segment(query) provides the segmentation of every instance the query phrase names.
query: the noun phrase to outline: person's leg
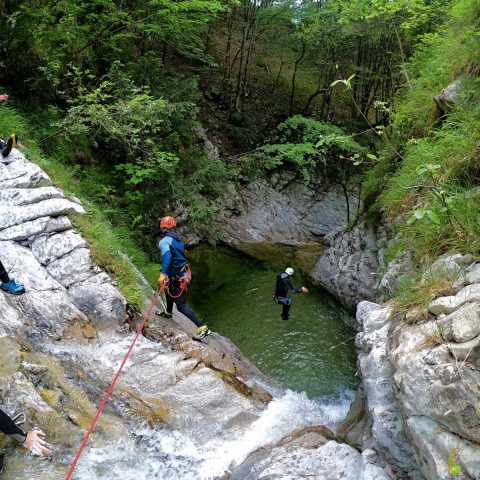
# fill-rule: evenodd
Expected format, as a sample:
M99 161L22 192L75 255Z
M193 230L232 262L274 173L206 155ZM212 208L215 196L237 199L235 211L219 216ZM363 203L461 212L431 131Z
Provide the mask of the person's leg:
M179 311L188 318L198 327L202 327L203 323L187 305L187 295L184 291L179 298L175 299L175 303Z
M285 298L282 303L283 305L282 313L281 318L284 320L288 320L289 318L289 313L291 306L291 301L289 298Z
M15 282L14 279L10 278L4 267L0 261L0 288L8 293L15 295L19 295L24 293L25 289L23 285Z
M2 283L6 283L10 281L10 280L9 276L4 267L1 261L0 262L0 279Z
M172 314L174 302L174 299L168 294L168 290L167 288L166 297L166 311L168 314Z

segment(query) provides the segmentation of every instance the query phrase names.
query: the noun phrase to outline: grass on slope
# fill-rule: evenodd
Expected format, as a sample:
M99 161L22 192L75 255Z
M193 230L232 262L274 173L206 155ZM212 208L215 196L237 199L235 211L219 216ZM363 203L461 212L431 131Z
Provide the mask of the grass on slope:
M449 22L437 33L428 35L410 63L411 89L404 91L394 111L390 139L396 151L387 146L382 158L367 176L364 187L366 201L376 199L375 209L383 212L395 224L398 242L391 249L397 251L408 249L412 251L419 266L429 263L443 253L450 251L469 252L480 256L480 61L480 37L478 33L480 25L480 2L476 0L458 0L452 9ZM440 117L434 99L443 89L457 80L461 81L458 100L447 115Z

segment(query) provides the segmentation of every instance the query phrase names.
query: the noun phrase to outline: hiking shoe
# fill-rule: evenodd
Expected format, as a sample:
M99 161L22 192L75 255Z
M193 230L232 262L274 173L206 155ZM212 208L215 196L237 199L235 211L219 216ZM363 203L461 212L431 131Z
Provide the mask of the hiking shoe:
M160 316L164 318L171 319L173 315L172 314L171 312L163 311L159 313L158 312L158 316Z
M0 288L4 291L11 294L16 295L20 295L24 293L25 289L23 285L21 284L17 284L14 279L10 279L10 281L8 282L3 282L0 284Z
M209 335L212 333L209 329L207 325L204 325L199 327L198 326L196 338L200 338L199 339L203 338L208 335Z
M3 157L7 157L11 152L12 148L16 147L18 140L18 139L17 135L13 133L14 134L11 134L7 141L4 145L2 149L2 155Z

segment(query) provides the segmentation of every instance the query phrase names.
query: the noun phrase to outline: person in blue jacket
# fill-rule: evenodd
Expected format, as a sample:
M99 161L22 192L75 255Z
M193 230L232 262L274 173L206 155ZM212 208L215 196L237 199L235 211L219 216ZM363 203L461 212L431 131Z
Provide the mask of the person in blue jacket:
M174 217L170 216L165 216L160 221L160 228L163 234L158 244L162 257L162 269L158 281L160 287L165 287L166 295L166 310L159 315L171 319L174 302L180 312L192 321L197 327L197 334L196 338L203 338L211 333L207 325L205 325L187 305L187 292L188 286L191 280L191 272L185 256L185 246L176 231L176 221Z

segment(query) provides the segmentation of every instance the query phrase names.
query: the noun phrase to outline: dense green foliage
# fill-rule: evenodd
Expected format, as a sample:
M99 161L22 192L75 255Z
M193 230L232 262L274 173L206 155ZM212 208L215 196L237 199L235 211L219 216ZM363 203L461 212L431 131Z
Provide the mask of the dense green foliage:
M311 177L338 178L337 171L342 170L352 173L355 163L360 163L362 158L365 154L364 149L350 137L346 135L340 128L311 119L300 116L294 116L277 126L272 135L272 140L269 144L258 149L247 157L245 168L252 175L259 176L266 171L278 170L280 166L289 168L300 175L305 181L309 181Z
M451 18L435 35L427 35L408 66L412 74L411 89L404 93L394 113L389 140L380 163L369 173L367 184L369 198L379 195L376 205L389 217L396 220L402 248L414 251L419 261L426 262L447 251L457 250L476 254L480 253L480 197L476 188L480 169L478 162L478 147L480 139L480 85L478 81L480 44L478 33L480 5L476 0L459 0L451 11ZM433 98L454 81L458 83L458 99L447 107L447 111L440 110Z

